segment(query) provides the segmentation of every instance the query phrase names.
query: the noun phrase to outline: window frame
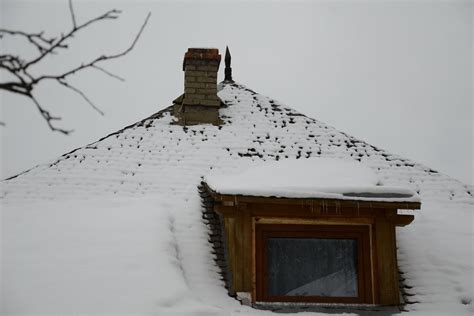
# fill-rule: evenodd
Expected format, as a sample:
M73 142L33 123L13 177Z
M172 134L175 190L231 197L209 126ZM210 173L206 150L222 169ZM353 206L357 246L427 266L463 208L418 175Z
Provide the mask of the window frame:
M305 224L255 224L255 249L256 302L298 302L321 303L364 304L373 304L372 285L372 265L370 243L370 225L337 225ZM267 287L268 283L267 266L267 239L276 237L291 238L310 238L333 239L355 239L357 242L357 269L358 297L310 296L274 296L268 295Z

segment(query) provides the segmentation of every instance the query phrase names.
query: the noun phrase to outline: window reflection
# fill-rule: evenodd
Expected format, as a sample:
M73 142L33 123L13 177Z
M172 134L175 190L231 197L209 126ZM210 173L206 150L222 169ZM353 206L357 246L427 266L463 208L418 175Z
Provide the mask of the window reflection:
M357 270L357 241L353 239L299 238L267 238L267 280L268 296L313 296L336 297L358 297Z

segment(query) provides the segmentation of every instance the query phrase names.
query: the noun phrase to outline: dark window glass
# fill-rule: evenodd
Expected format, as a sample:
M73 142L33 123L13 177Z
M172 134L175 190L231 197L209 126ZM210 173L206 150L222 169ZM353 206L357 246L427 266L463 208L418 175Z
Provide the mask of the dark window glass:
M267 280L268 296L314 296L337 297L358 297L357 270L357 241L353 239L292 238L291 238L267 238Z

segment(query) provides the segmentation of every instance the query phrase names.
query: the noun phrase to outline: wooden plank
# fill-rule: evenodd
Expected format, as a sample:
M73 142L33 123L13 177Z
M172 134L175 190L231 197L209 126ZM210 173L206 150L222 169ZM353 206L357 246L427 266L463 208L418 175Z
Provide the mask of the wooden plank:
M235 261L234 278L234 291L239 292L245 291L243 289L243 255L244 251L243 234L242 235L243 229L243 212L239 211L236 216L234 225L235 229L234 248Z
M379 303L383 305L399 305L399 289L396 259L395 236L395 226L386 219L382 217L378 217L376 220L376 237L377 259L377 266L378 272L377 276L379 293L378 292Z
M372 254L371 249L371 241L370 239L371 235L371 231L372 225L369 225L364 233L363 238L361 241L361 249L359 252L359 256L362 257L362 261L364 266L362 270L363 270L363 280L364 278L363 284L364 288L363 295L365 303L369 304L373 303L374 299L373 294L373 281L372 279L373 275L372 270L373 272L373 267L372 263L373 261L371 257Z
M378 208L407 209L421 209L421 202L392 202L372 201L350 200L327 199L291 198L266 197L256 196L232 195L226 195L214 194L213 196L216 201L232 201L237 204L240 203L256 203L279 204L286 204L303 206L308 205L348 207L353 206L359 207Z
M266 217L260 218L258 217L255 219L257 224L291 224L314 225L342 225L340 224L348 225L374 224L374 218L345 218L331 217L312 219L286 217Z
M323 207L325 208L306 206L308 205L302 206L300 205L296 206L280 204L281 205L273 204L249 204L249 207L251 207L253 216L270 217L282 216L283 217L308 217L317 218L329 216L342 217L366 217L385 216L385 213L379 209L359 208L349 208Z
M378 262L377 257L378 259L376 244L377 246L376 239L376 228L375 224L371 225L370 234L370 241L371 257L370 255L371 260L372 272L371 270L372 282L372 303L375 304L379 304L380 300L379 298L379 294L378 269Z
M237 211L235 207L229 206L225 206L217 204L215 205L214 206L214 210L215 212L225 216L226 217L230 217L235 216L236 211Z
M399 279L398 260L397 256L396 235L396 229L395 225L391 225L390 233L391 237L392 245L391 247L392 251L392 260L391 264L393 268L392 269L392 274L391 278L393 279L393 295L392 297L393 301L393 305L397 305L400 304L400 286Z
M225 225L225 230L227 239L228 253L228 267L230 271L232 278L231 291L235 291L234 287L235 281L235 275L234 277L235 271L236 262L235 249L235 218L232 218L228 217L224 219Z
M257 259L256 252L256 234L255 227L256 223L255 222L255 218L251 217L251 236L252 238L251 255L252 263L251 261L252 284L251 282L252 303L256 303L257 293L256 291L257 287L256 266Z
M249 210L243 209L242 212L243 216L242 221L243 219L242 226L242 238L243 238L242 242L243 246L242 263L243 263L242 270L243 279L242 290L245 292L251 292L252 287L251 272L251 256L252 250L251 245L252 247L251 234L251 218Z
M413 222L414 219L414 215L402 214L404 215L400 215L390 216L387 218L389 222L390 222L395 225L401 227L403 227Z

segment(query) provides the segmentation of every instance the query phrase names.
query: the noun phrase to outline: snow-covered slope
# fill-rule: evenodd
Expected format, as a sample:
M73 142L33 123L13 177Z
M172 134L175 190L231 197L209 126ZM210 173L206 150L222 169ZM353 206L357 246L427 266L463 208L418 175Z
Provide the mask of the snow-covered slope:
M225 124L221 126L201 125L183 127L175 124L170 111L166 110L103 139L64 155L50 164L38 166L12 179L2 182L2 300L4 313L119 313L185 313L196 314L263 313L238 305L234 299L228 297L213 262L205 225L202 221L197 188L202 178L212 170L233 173L246 169L252 161L271 161L292 158L302 159L316 157L356 160L374 171L385 186L404 187L420 194L423 204L413 224L398 231L400 267L412 302L406 308L411 311L459 314L473 312L473 235L472 228L473 188L424 166L378 149L237 84L221 84L219 97L228 105L220 111ZM158 259L151 249L161 254ZM182 277L166 277L177 274Z
M221 127L206 125L183 127L172 123L174 119L167 111L82 148L65 155L48 165L41 165L4 184L3 198L7 201L18 199L24 200L68 198L72 197L87 198L95 196L143 196L163 193L181 197L194 191L200 180L211 168L239 168L237 161L248 160L276 160L288 158L320 157L354 159L362 162L379 174L386 186L403 186L418 192L424 198L473 203L472 188L427 167L389 153L356 139L318 121L307 117L268 98L260 95L240 85L225 84L218 95L229 106L220 112L227 123Z

